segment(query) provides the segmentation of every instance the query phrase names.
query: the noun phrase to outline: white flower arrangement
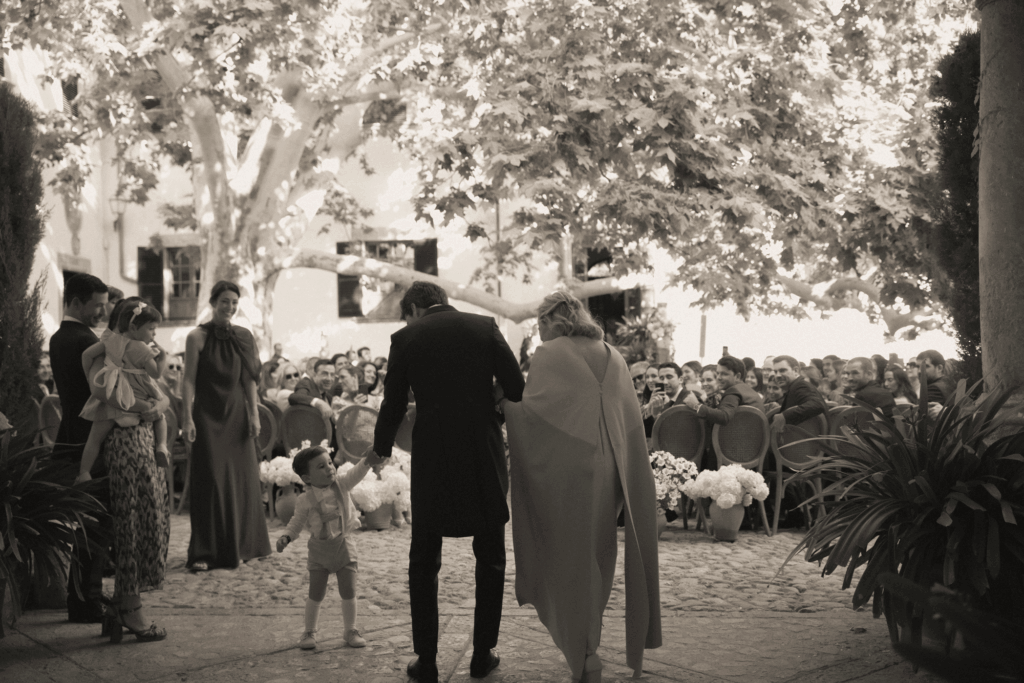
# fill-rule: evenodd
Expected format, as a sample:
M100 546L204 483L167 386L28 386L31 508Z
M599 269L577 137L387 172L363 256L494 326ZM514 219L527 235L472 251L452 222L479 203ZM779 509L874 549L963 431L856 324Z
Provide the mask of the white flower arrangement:
M699 473L694 480L686 482L683 486L683 493L690 498L710 498L720 507L724 509L730 508L737 504L748 505L756 499L762 501L767 498L769 491L762 474L733 463L718 470L705 470Z
M411 508L410 487L411 455L402 449L394 448L391 456L380 470L378 476L367 476L351 490L352 499L357 508L363 512L372 512L382 505L390 503L401 513ZM342 474L355 466L350 463L344 463L339 470Z
M666 451L655 451L650 453L650 459L654 473L657 501L660 507L665 510L674 510L678 504L685 485L698 475L697 467L693 462L684 458L678 458Z
M269 461L260 462L260 481L280 486L285 486L289 484L302 484L302 478L292 470L292 463L295 456L299 451L311 446L310 440L303 440L299 448L294 448L285 456L278 456ZM323 440L320 444L330 455L333 451L327 440Z

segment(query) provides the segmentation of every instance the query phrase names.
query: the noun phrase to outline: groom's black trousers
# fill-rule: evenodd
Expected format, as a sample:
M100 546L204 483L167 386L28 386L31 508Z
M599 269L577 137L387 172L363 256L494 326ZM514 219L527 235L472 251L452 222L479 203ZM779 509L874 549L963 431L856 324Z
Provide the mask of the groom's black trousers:
M409 581L414 650L419 656L436 657L438 638L438 573L441 566L442 536L425 529L418 529L414 520L410 548ZM476 560L475 578L474 649L487 650L496 646L501 618L506 561L505 530L503 524L473 537L473 549Z

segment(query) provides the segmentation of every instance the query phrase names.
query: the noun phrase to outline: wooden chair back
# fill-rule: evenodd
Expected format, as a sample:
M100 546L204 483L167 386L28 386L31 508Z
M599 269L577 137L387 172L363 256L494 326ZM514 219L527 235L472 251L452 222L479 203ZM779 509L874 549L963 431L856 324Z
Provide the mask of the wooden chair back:
M336 431L338 454L350 462L357 462L362 459L364 452L373 445L374 433L378 415L378 411L364 405L350 405L341 410L336 421Z
M663 412L657 419L652 429L652 450L663 450L671 453L676 457L684 458L693 461L700 469L703 461L706 442L706 425L705 420L697 416L696 412L687 406L672 406Z
M273 449L278 437L278 423L271 409L262 402L257 405L260 421L260 433L257 439L257 443L260 453L261 459L268 460L271 458Z
M823 448L820 442L806 440L815 437L828 435L828 420L822 413L801 423L794 425L786 425L784 429L776 434L771 443L771 447L778 463L785 467L795 471L805 469L817 463L823 455Z
M287 452L300 447L303 441L308 441L313 445L319 445L324 439L330 440L330 431L320 411L310 406L304 405L291 405L283 413L281 424L282 438L284 446Z
M750 406L740 406L735 412L730 422L726 425L715 425L712 429L712 444L720 467L730 464L739 464L746 468L761 471L763 466L763 462L769 446L769 424L766 414L760 409Z

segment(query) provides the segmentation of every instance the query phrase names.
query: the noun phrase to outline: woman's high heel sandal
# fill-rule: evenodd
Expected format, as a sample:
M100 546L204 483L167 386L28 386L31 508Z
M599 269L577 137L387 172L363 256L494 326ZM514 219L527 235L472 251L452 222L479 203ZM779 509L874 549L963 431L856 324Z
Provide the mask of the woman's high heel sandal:
M110 642L116 644L122 642L123 636L123 629L126 629L134 635L139 642L150 642L162 640L166 638L167 634L166 630L158 627L154 623L144 630L137 630L128 625L124 620L124 616L135 612L141 609L141 605L135 608L124 610L117 610L116 615L116 622L110 625ZM104 630L108 629L106 621L104 624Z

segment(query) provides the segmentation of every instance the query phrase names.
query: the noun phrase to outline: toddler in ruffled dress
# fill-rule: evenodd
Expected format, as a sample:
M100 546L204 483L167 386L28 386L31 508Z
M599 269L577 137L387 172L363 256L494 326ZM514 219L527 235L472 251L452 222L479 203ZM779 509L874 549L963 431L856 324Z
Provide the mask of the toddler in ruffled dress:
M349 647L362 648L366 643L356 626L357 608L355 589L358 568L356 555L350 533L360 527L359 515L349 493L375 465L384 461L375 455L370 455L344 473L339 473L325 447L315 446L298 451L293 460L292 467L306 485L305 492L297 499L293 516L284 534L277 541L277 551L282 553L289 543L297 538L304 526L310 531L307 566L310 577L310 585L305 611L305 630L299 642L300 649L315 649L320 607L326 593L329 575L336 574L341 598L345 641Z

